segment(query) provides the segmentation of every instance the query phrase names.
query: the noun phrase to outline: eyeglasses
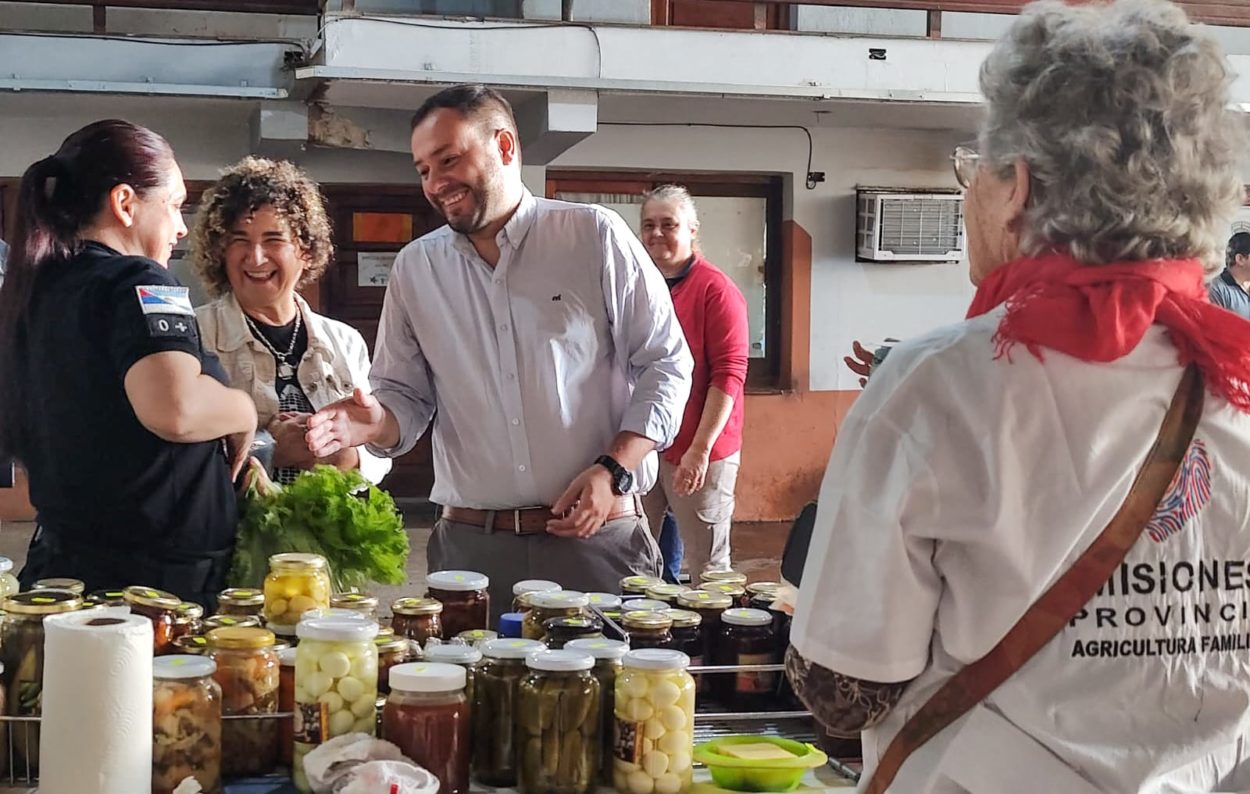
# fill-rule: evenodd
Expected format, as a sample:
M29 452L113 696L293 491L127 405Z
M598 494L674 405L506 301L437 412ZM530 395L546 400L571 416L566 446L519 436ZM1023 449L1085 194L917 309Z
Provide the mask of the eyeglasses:
M964 190L968 189L979 165L980 155L969 143L956 146L951 157L954 171L958 183Z

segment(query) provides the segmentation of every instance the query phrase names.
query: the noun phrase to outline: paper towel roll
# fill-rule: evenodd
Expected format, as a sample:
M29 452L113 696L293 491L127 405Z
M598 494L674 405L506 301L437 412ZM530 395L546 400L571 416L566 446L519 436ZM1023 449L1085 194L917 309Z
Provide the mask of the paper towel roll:
M122 607L51 616L45 619L45 662L42 706L39 791L43 794L140 794L151 791L152 758L153 628L151 621Z

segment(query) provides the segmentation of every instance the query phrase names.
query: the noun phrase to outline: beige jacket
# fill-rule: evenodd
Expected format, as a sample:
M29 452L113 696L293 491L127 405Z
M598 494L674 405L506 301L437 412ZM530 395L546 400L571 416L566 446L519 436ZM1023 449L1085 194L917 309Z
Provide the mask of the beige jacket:
M248 329L242 310L233 294L229 293L219 299L195 310L205 348L218 356L234 387L248 392L256 403L260 429L266 428L278 410L278 399L275 388L276 363L272 354ZM313 407L318 410L335 401L350 396L357 386L368 392L370 361L366 344L360 333L346 324L316 314L299 295L295 295L308 335L308 349L297 368L297 379ZM358 447L361 473L371 482L379 483L391 468L391 459L373 455L363 447Z

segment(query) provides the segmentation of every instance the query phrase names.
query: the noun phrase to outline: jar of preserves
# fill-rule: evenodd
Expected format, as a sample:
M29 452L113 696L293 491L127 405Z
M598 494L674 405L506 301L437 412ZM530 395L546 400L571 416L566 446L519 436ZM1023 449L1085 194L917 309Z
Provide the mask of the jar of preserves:
M253 616L259 619L263 616L265 597L263 590L252 588L230 588L222 591L218 596L217 605L217 613L223 615L246 616Z
M690 665L694 667L703 667L703 659L704 641L701 630L702 618L700 614L692 610L672 609L665 613L672 621L672 645L673 649L683 652L690 658Z
M699 589L715 593L720 593L729 596L735 605L740 604L745 594L745 590L744 586L738 584L727 582L713 582L702 585Z
M638 598L636 599L625 600L621 606L622 613L626 613L634 611L663 611L669 609L669 605L665 602L653 599Z
M423 647L430 638L443 639L444 629L442 621L443 604L436 599L407 597L398 599L392 603L393 616L391 624L396 635L410 639Z
M543 644L535 640L515 639L499 639L487 643L481 648L484 659L477 673L473 706L473 769L475 777L484 784L500 788L513 787L517 784L516 713L517 695L520 683L527 673L525 659L531 654L544 649Z
M636 611L624 613L622 624L628 635L628 639L631 649L654 648L671 648L673 643L672 628L672 619L664 612Z
M0 557L0 599L6 598L19 592L20 590L20 585L17 579L12 572L14 565L13 561L6 557Z
M511 611L523 613L528 611L531 607L526 596L538 593L555 592L563 589L558 583L546 580L523 580L513 585L513 592L514 598Z
M380 635L374 638L378 653L378 691L380 695L390 694L389 671L398 665L410 663L415 661L412 649L413 645L411 641L401 637L384 637Z
M124 587L123 596L126 605L135 613L149 618L154 625L154 652L157 656L172 652L176 611L182 602L178 597L170 593L142 586Z
M778 664L779 658L776 649L776 638L772 627L773 619L769 613L758 610L735 608L722 613L722 625L715 645L713 661L719 665L763 665ZM753 671L719 676L716 682L718 699L733 711L752 711L767 709L775 690L777 674L773 672L757 672Z
M154 660L152 782L152 794L171 794L186 777L193 777L205 792L213 793L221 791L222 733L221 689L212 676L217 668L213 660L198 656L171 655Z
M295 679L296 649L289 647L278 652L280 665L278 704L278 712L293 714L295 710ZM283 767L290 768L293 760L294 723L292 719L280 719L278 734L278 760Z
M772 597L781 589L782 585L778 582L756 582L747 584L745 588L748 599L753 599L757 596L766 595Z
M649 588L665 583L662 579L656 577L644 576L627 576L621 580L620 585L621 596L626 599L637 597L644 597Z
M679 596L679 608L697 612L701 617L700 631L703 642L703 649L699 656L705 664L710 663L714 656L713 651L716 638L721 626L721 616L724 611L733 607L733 599L729 595L703 590L691 590ZM711 694L713 680L718 676L702 675L696 678L699 696L707 696Z
M588 653L596 659L592 671L600 686L600 738L595 767L599 770L599 782L605 786L612 786L612 748L614 739L615 681L622 667L622 660L630 647L624 642L606 639L581 639L570 642L565 648Z
M302 553L281 553L269 557L269 573L264 582L264 617L267 625L296 625L305 611L316 608L328 608L331 588L327 563L324 557L316 554Z
M530 671L520 683L518 694L519 791L523 794L590 794L599 778L595 764L600 744L600 694L598 681L591 672L595 659L588 653L571 650L549 650L532 653L525 662Z
M206 636L210 655L217 667L215 678L222 690L222 710L225 717L269 715L277 712L280 669L278 655L273 650L274 634L266 629L228 627L215 629ZM230 777L263 775L272 771L277 765L278 725L275 719L241 719L226 721L223 727L223 775Z
M571 640L601 638L603 635L603 622L598 616L584 615L579 615L553 618L545 621L543 643L553 650L563 649Z
M427 597L439 600L443 605L442 621L445 637L454 637L467 630L490 628L490 617L489 578L479 573L467 571L442 571L427 575Z
M745 588L747 581L746 575L736 571L730 570L724 571L705 571L700 574L699 578L700 586L708 584L723 583L733 584Z
M118 589L92 591L85 597L85 603L94 604L99 606L110 607L125 606L124 590Z
M483 629L475 629L463 632L457 636L457 639L464 641L467 645L478 646L484 643L498 638L498 633L494 631Z
M598 611L619 609L623 601L620 596L607 593L588 593L589 605L591 608Z
M681 652L656 649L632 650L623 658L623 668L616 680L615 697L615 734L613 767L613 785L620 794L677 794L690 788L692 781L693 728L695 704L695 689L693 680L687 671L689 660Z
M684 585L664 583L648 589L645 595L646 599L662 602L669 607L676 607L678 597L683 593L690 589Z
M378 632L377 637L393 638L393 637L397 636L395 630L388 620L385 622L379 622Z
M208 645L207 638L202 635L189 635L176 638L173 642L173 653L184 655L206 655L208 652Z
M466 693L466 671L455 664L402 664L391 671L391 690L382 712L383 737L401 750L403 755L434 774L440 782L439 794L466 794L469 790L470 750L470 709Z
M44 665L44 618L50 615L74 612L81 608L82 600L70 591L32 591L13 595L0 604L6 618L0 626L0 657L3 661L6 713L10 716L32 717L41 715L43 669ZM37 774L39 759L39 729L36 723L12 732L12 745L15 755L13 771L22 770L33 776Z
M218 628L261 628L261 622L258 617L247 615L234 615L218 614L202 620L203 632L207 633Z
M296 657L293 775L296 786L302 793L311 791L303 766L303 758L315 747L332 738L354 732L376 735L378 656L375 641L378 625L370 621L327 619L314 619L300 622L297 628L299 640Z
M31 590L67 590L81 597L85 594L85 583L81 580L75 578L61 577L52 577L34 581Z
M201 605L191 602L181 602L175 612L175 618L173 632L173 638L199 634L203 633L202 621L204 616L204 609Z
M525 614L522 633L525 639L542 640L546 633L544 625L551 618L581 616L589 606L589 598L584 593L573 591L559 591L532 595L530 599L533 608Z
M363 614L373 620L377 620L378 600L376 596L363 593L346 592L332 594L330 600L330 608L349 610Z

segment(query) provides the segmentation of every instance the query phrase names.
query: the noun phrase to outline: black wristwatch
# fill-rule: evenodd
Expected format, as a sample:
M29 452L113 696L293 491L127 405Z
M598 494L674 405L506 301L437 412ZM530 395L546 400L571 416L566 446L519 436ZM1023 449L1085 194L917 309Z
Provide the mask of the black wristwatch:
M634 485L634 475L613 458L607 455L600 455L594 463L601 465L609 471L612 479L612 491L618 496L628 494Z

